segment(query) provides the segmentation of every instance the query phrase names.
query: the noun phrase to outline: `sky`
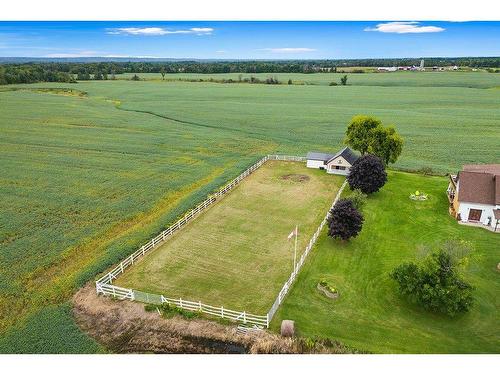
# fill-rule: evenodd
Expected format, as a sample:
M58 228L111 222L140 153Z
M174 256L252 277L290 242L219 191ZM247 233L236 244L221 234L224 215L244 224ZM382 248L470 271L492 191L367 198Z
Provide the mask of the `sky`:
M327 59L362 58L487 56L500 56L500 22L371 21L341 22L326 22L308 21L300 22L278 21L257 22L185 21L129 21L65 22L0 22L0 57L127 57L187 58L204 59Z

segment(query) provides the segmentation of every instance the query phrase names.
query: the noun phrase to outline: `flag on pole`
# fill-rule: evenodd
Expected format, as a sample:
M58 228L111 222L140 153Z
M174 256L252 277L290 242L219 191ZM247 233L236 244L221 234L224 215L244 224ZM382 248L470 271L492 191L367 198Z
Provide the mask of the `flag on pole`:
M287 239L289 240L293 238L293 237L298 235L298 227L296 226L294 230L288 235Z

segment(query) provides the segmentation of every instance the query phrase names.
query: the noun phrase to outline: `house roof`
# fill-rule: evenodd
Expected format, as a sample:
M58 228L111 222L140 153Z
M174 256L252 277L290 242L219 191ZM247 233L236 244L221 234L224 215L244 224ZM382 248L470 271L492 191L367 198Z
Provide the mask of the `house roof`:
M328 163L332 160L336 159L338 157L342 156L346 161L352 165L359 157L359 156L352 151L349 147L346 147L339 152L331 157L327 162Z
M500 204L500 164L487 164L485 165L464 165L463 170L459 172L458 176L459 184L458 201L494 205Z
M334 156L334 154L330 154L318 152L308 152L307 155L307 159L310 160L317 160L326 162Z
M486 173L490 173L496 175L500 175L500 164L471 164L467 165L463 165L463 170L466 171L473 171Z

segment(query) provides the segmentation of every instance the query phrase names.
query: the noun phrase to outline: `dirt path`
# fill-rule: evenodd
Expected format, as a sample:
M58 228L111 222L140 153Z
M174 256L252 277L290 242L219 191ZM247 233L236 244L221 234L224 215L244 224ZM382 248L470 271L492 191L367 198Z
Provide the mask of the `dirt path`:
M123 353L297 353L305 352L324 353L351 353L351 350L335 342L313 342L301 339L282 338L281 336L265 331L253 334L243 335L236 333L236 327L223 325L216 322L203 319L188 320L178 317L166 319L153 312L145 312L143 304L129 301L117 301L96 295L93 285L89 284L78 292L73 299L73 312L77 323L81 329L112 352Z

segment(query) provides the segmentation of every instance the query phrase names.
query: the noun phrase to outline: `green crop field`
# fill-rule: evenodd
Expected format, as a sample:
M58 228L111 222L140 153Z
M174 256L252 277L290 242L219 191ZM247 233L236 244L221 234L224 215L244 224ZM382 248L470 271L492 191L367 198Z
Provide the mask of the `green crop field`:
M278 161L269 161L248 177L237 187L220 201L181 230L164 244L128 270L116 280L115 285L164 295L171 298L181 298L193 301L201 301L208 304L262 315L266 314L293 268L293 241L287 241L288 234L299 224L297 260L330 206L342 182L342 177L330 175L324 171L309 169L304 164Z
M455 171L464 163L491 163L500 161L500 76L490 73L430 72L422 74L349 74L349 86L328 87L327 83L339 75L293 75L292 79L305 82L318 79L319 85L266 85L147 81L91 81L74 84L46 83L0 87L0 194L2 213L0 221L0 351L38 351L43 342L63 344L67 336L74 340L72 347L90 351L88 343L77 331L66 303L76 289L131 252L213 191L264 155L271 153L304 154L311 149L330 151L341 148L346 124L354 114L376 115L387 124L394 123L406 141L403 152L395 168L410 169L429 167L440 173ZM54 328L49 331L35 328L42 321ZM27 342L37 342L36 349Z
M312 73L308 74L292 73L228 73L212 74L188 73L166 74L163 81L182 80L214 80L231 79L235 81L242 79L254 77L263 80L269 77L276 77L282 84L286 84L290 78L293 84L318 85L328 85L332 82L340 83L340 78L347 74L349 84L357 86L377 86L432 87L498 88L500 87L500 74L484 72L442 71L413 72L408 71L380 73ZM162 81L161 73L138 73L139 77L144 80ZM115 77L120 80L131 79L134 74L126 73Z
M420 175L391 171L388 183L377 193L370 197L364 209L365 223L359 236L345 243L329 238L324 231L282 307L273 321L273 327L277 330L281 319L294 319L300 334L316 337L332 337L358 348L378 353L498 353L500 345L500 330L498 323L500 280L496 266L499 260L500 236L483 229L461 226L448 213L448 203L446 195L447 179L440 177L424 177ZM474 250L468 257L467 265L464 270L464 278L474 286L475 306L466 314L451 318L427 312L407 302L397 292L397 285L388 275L396 266L404 262L417 261L425 255L424 246L435 248L448 239L463 239L471 242ZM337 300L328 299L316 289L317 283L323 278L339 290L340 296ZM416 190L424 191L430 199L424 202L410 200L408 195Z

